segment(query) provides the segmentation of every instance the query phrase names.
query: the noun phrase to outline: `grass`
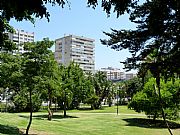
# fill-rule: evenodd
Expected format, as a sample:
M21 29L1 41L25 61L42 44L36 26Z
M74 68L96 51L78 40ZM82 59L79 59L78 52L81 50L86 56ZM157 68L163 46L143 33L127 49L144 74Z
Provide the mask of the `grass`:
M144 135L142 134L149 135L168 135L168 132L166 128L159 127L148 125L146 117L143 115L139 115L135 116L136 113L131 110L127 110L126 106L119 107L120 115L116 115L116 107L106 107L102 110L95 110L91 111L87 110L75 110L67 112L68 116L67 118L62 118L63 112L58 112L54 113L53 120L48 122L47 117L47 113L43 112L33 113L33 120L30 133L40 135ZM13 114L7 113L0 113L0 135L9 134L14 135L19 133L19 129L24 132L28 122L28 118L29 114L27 113L17 113ZM180 128L176 128L172 130L175 135L180 135ZM178 122L180 125L180 119Z
M81 113L79 112L84 113L117 113L117 106L107 107L109 106L103 106L101 109L97 110L91 110L89 106L85 107L83 107L82 109L82 107L78 110L71 110L67 111L72 113L74 112ZM131 110L126 107L128 106L118 106L118 113L131 114L138 114L133 110ZM141 114L143 114L142 112Z

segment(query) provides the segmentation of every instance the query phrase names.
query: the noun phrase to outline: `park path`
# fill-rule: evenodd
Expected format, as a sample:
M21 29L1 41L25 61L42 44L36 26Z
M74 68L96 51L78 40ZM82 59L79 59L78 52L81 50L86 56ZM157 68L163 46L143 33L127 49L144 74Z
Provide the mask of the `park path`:
M69 112L71 113L68 112L67 114L89 114L102 115L117 115L117 113L102 113L104 112L96 113L92 113L94 112L90 113L84 112L85 113L79 112ZM118 113L118 115L131 116L147 116L144 114L130 114L122 113Z

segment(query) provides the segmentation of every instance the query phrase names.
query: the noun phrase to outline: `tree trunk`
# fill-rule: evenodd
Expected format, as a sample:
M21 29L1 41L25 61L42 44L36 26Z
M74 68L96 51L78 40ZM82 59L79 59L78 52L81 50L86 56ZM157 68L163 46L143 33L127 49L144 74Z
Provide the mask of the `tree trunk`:
M55 112L57 112L57 98L55 98Z
M52 116L53 114L51 110L52 99L49 99L48 112L48 120L52 121L50 120L52 120Z
M29 93L30 95L29 101L30 99L30 116L28 125L26 131L26 135L28 135L29 131L32 121L32 114L33 110L32 105L32 90L31 88Z
M91 110L94 110L94 104L91 104Z
M156 111L153 117L153 121L155 122L157 117L157 113Z
M65 92L64 103L64 119L67 115L66 114L66 94Z
M173 135L173 133L172 133L168 123L166 120L163 107L161 95L160 86L160 76L158 73L158 76L156 78L156 82L158 89L159 97L160 105L162 113L162 116L165 123L167 127L170 134L171 135Z

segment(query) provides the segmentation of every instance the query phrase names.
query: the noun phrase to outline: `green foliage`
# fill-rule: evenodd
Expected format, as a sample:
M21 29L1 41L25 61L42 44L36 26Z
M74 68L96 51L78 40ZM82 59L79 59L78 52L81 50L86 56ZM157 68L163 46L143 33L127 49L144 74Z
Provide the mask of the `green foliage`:
M58 5L62 7L64 7L65 4L69 4L69 2L64 0L39 0L35 1L27 0L26 2L19 0L10 1L2 0L0 3L0 8L2 11L1 17L5 18L9 21L12 18L14 18L19 21L22 21L23 19L32 21L33 23L33 17L38 17L42 18L44 17L48 19L49 20L50 13L48 12L47 8L47 4L51 4L53 6ZM125 1L123 1L119 3L118 2L114 0L110 1L106 0L102 0L102 5L101 5L105 11L109 14L112 7L114 7L114 11L117 11L117 14L118 16L124 13L124 11L128 11L129 7L127 6L134 5L130 3L134 3L137 1L133 1L133 2L131 0ZM90 6L97 7L95 6L99 3L98 2L97 0L88 0L87 3Z
M174 72L175 73L179 74L180 72L179 68L180 66L178 59L180 54L179 50L179 44L180 40L179 35L180 30L179 28L180 4L178 0L159 0L151 1L147 0L143 1L135 1L130 1L131 4L126 5L129 7L130 13L129 11L130 18L129 16L130 21L137 25L136 29L132 30L116 30L112 29L112 33L108 33L104 32L110 39L106 40L101 40L104 45L107 45L114 49L118 51L124 49L128 49L132 56L128 58L123 62L128 70L136 68L145 64L147 69L150 69L152 74L157 77L157 72L161 72L164 77L166 78L174 76ZM150 62L142 63L152 52L156 51L155 55L152 57L157 59ZM118 1L114 2L118 4ZM161 12L158 10L161 9Z
M0 112L1 112L5 111L6 105L6 104L0 102Z
M35 112L39 111L40 108L42 104L42 99L40 99L40 95L39 94L36 94L32 95L32 106L33 112ZM30 108L31 110L30 105L29 100L26 108L26 111L30 112Z
M154 118L154 119L161 116L161 112L160 103L159 97L157 89L155 85L155 79L151 78L145 85L142 91L137 92L133 97L131 102L129 103L128 107L133 109L138 112L145 112L147 116L148 115L152 115ZM180 87L179 85L180 81L177 79L174 83L171 81L169 81L166 83L162 81L161 82L162 103L165 113L166 118L170 119L174 119L179 117L179 115L178 113L180 108L179 107L180 100L174 97L179 96L178 92L179 94Z
M142 88L143 83L142 85L142 80L140 78L136 77L135 77L132 79L128 80L124 82L125 86L124 86L126 90L127 96L131 97L132 98L134 94L135 94L139 91L141 91L143 87Z
M8 106L8 111L11 112L29 112L30 110L29 102L28 98L29 99L27 94L23 94L22 92L18 94L17 93L14 97L13 95L12 104L13 104L12 106ZM42 103L42 99L40 99L40 96L36 94L35 93L32 97L33 112L35 112L39 111L40 108Z
M110 98L111 100L114 95L113 94L113 86L111 81L107 80L107 77L104 72L99 71L97 72L92 76L90 75L89 77L94 88L94 93L89 96L93 96L88 98L93 100L90 101L94 101L93 106L92 104L93 108L97 109L101 108L101 104L104 99L109 99L109 104L110 102ZM97 98L98 96L98 100L97 102Z
M66 98L67 102L67 108L70 109L74 108L78 108L80 103L83 102L88 97L92 90L92 85L91 83L85 76L82 69L76 63L72 62L66 67L62 65L60 66L61 88L61 94L59 97L59 102L66 102L64 101ZM64 105L62 103L58 103L62 106Z
M91 95L90 97L86 99L85 103L90 104L91 105L91 109L95 109L97 104L98 104L99 98L97 95Z
M27 98L28 97L22 94L18 94L14 96L13 98L14 106L12 108L8 108L10 109L10 112L21 112L25 111L25 107L26 108L28 103Z
M9 53L0 53L0 62L1 60L0 69L0 87L6 89L8 87L9 89L13 89L15 90L20 87L20 83L22 75L21 72L21 63L22 61L20 56L18 55L13 55Z

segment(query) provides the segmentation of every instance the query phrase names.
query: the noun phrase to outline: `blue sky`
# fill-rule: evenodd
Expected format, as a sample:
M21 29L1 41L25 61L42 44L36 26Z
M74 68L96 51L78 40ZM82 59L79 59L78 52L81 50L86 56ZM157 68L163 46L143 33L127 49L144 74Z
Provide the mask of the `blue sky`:
M75 35L82 36L90 38L95 39L95 68L98 69L109 66L122 69L124 64L120 64L120 61L125 61L126 57L130 56L128 52L126 50L118 52L100 44L100 39L107 39L108 37L103 34L103 31L108 32L110 32L110 28L117 29L133 29L135 28L135 24L129 22L128 17L128 15L124 15L118 18L116 18L116 14L112 13L110 17L107 17L107 15L102 9L99 4L95 10L87 7L86 1L82 0L74 1L76 0L71 0L70 6L70 10L67 5L62 9L61 7L57 6L51 7L53 6L48 5L48 10L50 13L50 22L48 22L46 18L40 19L36 19L35 25L27 21L17 22L15 20L11 20L10 23L14 28L19 29L23 29L26 31L31 32L35 32L35 40L41 40L45 37L49 37L52 41L65 35L73 34Z

